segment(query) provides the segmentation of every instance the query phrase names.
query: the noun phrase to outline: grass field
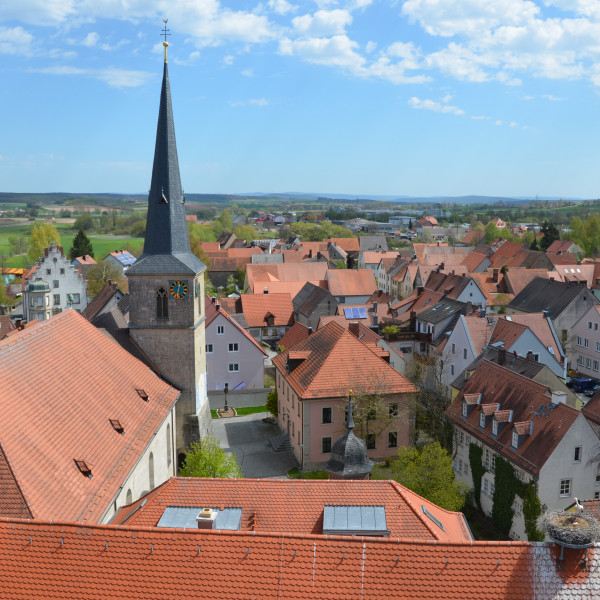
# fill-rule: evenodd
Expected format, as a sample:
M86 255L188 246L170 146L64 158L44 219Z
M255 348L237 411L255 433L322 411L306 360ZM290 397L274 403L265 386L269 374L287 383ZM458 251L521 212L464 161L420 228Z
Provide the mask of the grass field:
M7 255L6 267L23 268L29 266L30 262L26 254L9 257L10 250L9 237L15 236L28 238L35 222L24 222L26 223L12 225L0 226L0 254ZM126 236L116 236L97 234L89 234L89 238L93 246L96 259L102 258L112 251L122 249L128 246L135 248L143 248L144 238L133 238ZM69 251L76 233L71 226L60 224L56 226L60 235L60 243L67 254Z

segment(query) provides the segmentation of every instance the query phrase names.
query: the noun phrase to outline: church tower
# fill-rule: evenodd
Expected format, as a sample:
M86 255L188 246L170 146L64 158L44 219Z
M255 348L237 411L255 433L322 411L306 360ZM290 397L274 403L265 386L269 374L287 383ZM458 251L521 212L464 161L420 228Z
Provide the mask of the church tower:
M212 430L207 393L205 343L204 274L207 266L191 252L185 210L185 199L181 185L168 75L166 29L163 77L151 185L148 200L148 212L143 256L127 271L130 299L130 337L146 353L162 376L182 391L176 409L176 446L178 455L184 452L190 442L197 441Z

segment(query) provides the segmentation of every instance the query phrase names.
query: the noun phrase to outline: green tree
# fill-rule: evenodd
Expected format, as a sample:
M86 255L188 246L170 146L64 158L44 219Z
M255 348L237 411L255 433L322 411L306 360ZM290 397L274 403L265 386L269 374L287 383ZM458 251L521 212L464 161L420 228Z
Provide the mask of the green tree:
M539 246L541 250L546 251L551 244L555 241L559 239L560 235L558 230L554 224L546 220L541 224L540 232L543 234L543 238L539 242Z
M238 239L243 239L249 243L253 240L259 237L258 233L254 227L250 225L241 225L235 227L234 232Z
M28 256L32 262L37 262L42 255L45 248L50 246L52 241L58 246L60 243L60 236L55 226L51 224L40 224L33 227L30 238L30 243Z
M82 229L80 229L73 240L73 244L69 252L69 258L71 261L80 256L88 255L94 258L94 252L93 247L91 242Z
M87 274L88 280L88 286L87 291L90 296L96 296L109 281L116 282L121 284L123 279L120 269L110 260L102 260L90 268Z
M273 389L267 394L265 407L275 418L278 414L278 394L276 389Z
M82 215L78 216L74 223L73 228L74 229L87 231L92 229L94 226L94 219L91 214L87 213L83 213Z
M404 447L399 449L398 458L390 464L394 479L408 488L439 506L448 510L459 511L464 505L468 488L466 484L456 481L452 465L452 457L436 442L424 446L420 450L414 447Z
M221 212L219 219L224 231L229 231L229 232L233 230L233 222L230 209L226 209Z
M205 477L228 478L242 478L242 471L233 454L226 454L220 445L219 441L212 436L208 435L199 442L193 442L185 456L183 464L180 470L180 475L184 477Z
M8 239L10 250L11 255L16 255L25 253L27 250L27 241L25 237L21 236L9 236Z

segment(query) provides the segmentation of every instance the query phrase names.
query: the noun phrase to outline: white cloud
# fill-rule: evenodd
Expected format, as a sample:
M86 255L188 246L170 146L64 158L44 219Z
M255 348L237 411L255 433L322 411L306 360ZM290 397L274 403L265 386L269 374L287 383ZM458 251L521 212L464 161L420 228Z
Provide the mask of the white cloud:
M542 97L551 101L561 101L565 99L563 98L557 97L550 94L543 94Z
M286 0L269 0L268 5L274 12L281 15L285 15L291 12L296 12L298 7L292 4Z
M228 65L232 65L234 61L234 56L232 55L226 55L223 59L224 64L230 66Z
M367 54L371 54L376 49L377 45L377 43L373 41L368 41L365 47L365 51Z
M76 14L75 0L8 0L0 3L0 21L19 21L27 24L45 26L53 26L62 22L68 17Z
M294 55L312 63L346 68L353 72L358 73L366 61L356 50L358 44L344 35L338 35L331 38L316 38L293 40L286 38L280 41L279 49L282 55Z
M5 54L28 55L32 53L33 35L19 26L10 28L8 27L0 27L0 53Z
M346 26L352 23L353 17L348 11L337 9L331 11L319 10L313 15L306 14L292 19L292 24L298 33L308 36L316 37L334 35L344 33Z
M264 107L269 105L269 100L264 98L257 99L251 99L244 101L238 101L230 102L230 106L235 107L253 106Z
M92 47L94 46L98 43L99 39L99 37L98 33L94 32L90 32L84 39L81 44L88 47Z
M489 116L479 115L474 115L470 117L473 120L490 120L490 118Z
M241 71L241 75L245 76L246 77L252 77L254 76L253 69L249 68Z
M38 69L31 69L30 71L44 74L64 76L87 76L105 82L111 87L120 88L139 87L154 77L154 74L146 72L109 67L104 69L92 69L63 65Z
M465 111L455 106L450 105L438 102L428 99L420 99L416 97L413 97L408 100L408 105L412 108L417 109L428 110L445 114L452 114L458 116L465 115Z
M495 123L495 125L500 126L504 123L503 122L502 120L496 120Z

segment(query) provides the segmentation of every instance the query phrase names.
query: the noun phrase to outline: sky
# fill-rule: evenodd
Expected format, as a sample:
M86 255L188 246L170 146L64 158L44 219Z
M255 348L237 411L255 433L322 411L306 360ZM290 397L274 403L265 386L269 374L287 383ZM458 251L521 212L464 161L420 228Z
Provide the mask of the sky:
M150 183L163 63L163 19L168 19L168 62L182 182L186 193L299 192L405 196L468 195L582 198L600 198L600 0L14 0L0 3L0 114L0 192L69 192L146 193Z

